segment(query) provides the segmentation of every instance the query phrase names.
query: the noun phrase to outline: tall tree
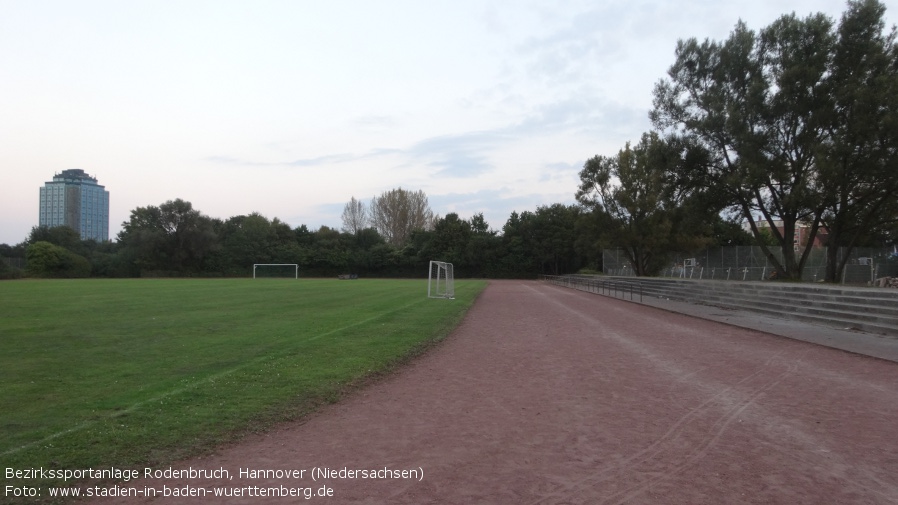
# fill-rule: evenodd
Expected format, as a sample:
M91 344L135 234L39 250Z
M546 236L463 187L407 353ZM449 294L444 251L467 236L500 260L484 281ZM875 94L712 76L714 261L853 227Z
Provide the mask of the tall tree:
M827 137L825 119L832 104L826 86L834 43L831 20L819 13L800 20L794 14L782 17L756 35L740 22L724 43L692 40L678 41L675 62L668 72L669 79L656 84L652 117L655 127L673 130L701 145L712 155L711 163L702 171L694 171L691 175L740 211L759 240L762 226L756 218L766 223L779 246L782 262L765 245L761 247L782 278L799 278L823 215L823 199L816 170L818 154ZM807 244L795 244L796 227L804 223L811 227Z
M450 213L436 222L430 242L428 252L433 255L433 259L453 263L456 268L463 270L469 261L467 254L469 242L472 234L471 225L467 220L462 219L455 213Z
M885 6L874 0L851 1L840 22L831 73L827 79L834 104L828 123L829 142L824 145L820 158L821 186L825 188L826 210L822 219L828 230L826 281L838 281L850 254L838 255L840 247L850 249L875 232L898 223L898 130L898 51L895 28L886 33L884 20Z
M582 265L576 247L576 223L580 216L581 209L574 205L553 204L548 206L539 206L534 214L533 227L533 253L541 268L541 272L545 274L558 275L576 272Z
M345 206L342 214L343 232L355 234L369 227L369 219L368 212L363 202L358 200L353 196Z
M179 199L168 201L159 206L139 207L132 211L129 221L124 222L118 239L128 251L140 271L155 270L165 272L189 273L202 271L202 261L219 246L213 220L192 207L192 203Z
M534 255L535 247L534 226L535 216L533 212L523 211L519 214L514 210L503 227L502 240L503 251L501 269L504 276L513 277L534 277L539 273L541 265Z
M223 223L218 233L221 246L220 256L223 264L218 267L233 274L247 272L254 263L297 263L297 239L290 226L276 218L269 221L265 216L255 212L248 215L233 216Z
M426 194L422 190L414 191L405 190L400 187L383 193L380 197L373 198L369 209L371 224L386 241L395 247L402 247L415 230L433 230L434 215L429 206Z
M667 252L698 247L703 243L704 232L702 223L689 217L696 215L706 216L707 205L700 205L702 194L684 183L678 184L678 173L685 172L684 165L703 166L706 160L701 150L675 139L661 139L657 133L645 133L636 147L628 144L614 156L596 156L588 160L580 174L581 183L576 196L577 200L588 209L608 214L608 228L602 232L604 244L623 249L637 276L651 275L664 266Z

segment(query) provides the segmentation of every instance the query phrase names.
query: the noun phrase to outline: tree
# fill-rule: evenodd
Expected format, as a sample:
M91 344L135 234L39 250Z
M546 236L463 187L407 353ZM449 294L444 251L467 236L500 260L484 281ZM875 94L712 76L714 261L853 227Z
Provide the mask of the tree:
M369 219L368 212L363 202L356 200L354 195L349 202L345 205L342 216L342 220L343 224L342 231L348 233L357 233L369 226Z
M395 247L402 248L414 230L433 230L434 215L429 206L426 194L420 190L414 192L405 190L400 187L383 193L380 197L373 197L370 207L370 218L371 224L386 241Z
M895 29L885 34L884 6L875 0L851 1L839 24L831 72L827 80L833 100L832 114L827 122L829 139L823 147L820 158L821 186L825 189L826 209L822 219L828 231L826 281L837 282L850 254L838 255L840 247L850 249L860 244L864 239L898 223L898 200L894 197L898 189L898 52Z
M491 249L496 259L494 264L490 268L490 272L496 272L505 277L532 277L540 273L556 275L575 272L582 266L581 256L575 246L577 239L577 224L582 210L576 206L566 206L561 204L538 207L535 212L525 211L512 213L504 226L500 244L492 245Z
M680 139L661 139L657 133L645 133L638 144L632 147L629 142L615 157L596 156L586 161L580 175L581 183L575 198L586 208L606 214L608 228L602 232L602 242L609 246L622 248L637 276L651 275L663 267L667 260L666 254L671 251L694 249L705 243L710 231L704 229L709 203L702 192L677 179L679 173L686 171L684 166L702 166L706 161L702 151Z
M473 233L483 235L495 235L495 233L490 230L489 226L484 217L482 212L473 215L470 221L471 228Z
M308 259L309 265L317 275L336 275L345 273L350 261L350 235L341 235L339 231L322 225L314 234L314 239L310 257Z
M472 238L471 223L461 218L455 212L451 212L444 217L437 219L427 247L423 253L428 257L421 259L444 261L453 264L457 275L464 272L469 262L468 251L468 243Z
M26 253L27 264L26 272L29 276L38 277L69 278L78 278L89 277L91 273L91 264L87 259L64 248L45 241L36 241L28 246Z
M575 246L576 240L576 223L580 216L582 210L576 206L568 206L561 204L553 204L548 206L539 206L534 214L532 225L534 250L533 255L540 265L540 271L545 274L558 275L575 272L580 268L581 262Z
M775 257L766 245L760 245L781 278L799 278L819 226L824 208L817 168L817 156L827 137L825 118L832 105L825 83L829 71L834 40L831 21L821 13L799 20L794 14L782 17L756 35L740 22L725 42L678 41L675 62L668 72L669 79L656 85L651 119L657 128L671 129L706 149L711 155L711 162L700 171L690 166L692 178L718 194L724 201L737 209L747 221L754 235L761 237L756 214L767 222L782 254L782 261ZM810 225L810 240L796 256L795 231L800 222Z
M540 265L534 254L535 246L534 226L535 216L533 212L523 210L519 215L517 211L513 211L503 227L502 240L503 251L501 269L503 276L512 277L535 277L540 269Z
M496 231L491 230L482 213L476 213L470 219L471 234L466 247L468 262L466 269L466 275L480 277L493 277L501 274L499 264L502 258L501 241Z
M365 275L377 272L384 267L385 259L384 251L385 243L384 239L372 228L364 228L353 234L344 233L347 237L344 242L348 243L350 248L350 256L349 263L350 273L361 274Z
M221 249L218 254L221 258L221 263L218 267L219 271L246 274L254 263L296 263L296 237L290 227L276 218L269 221L265 216L255 212L248 215L233 216L223 223L218 232Z
M123 223L118 239L128 251L139 271L173 272L183 274L203 271L203 262L207 256L219 247L218 237L215 231L216 222L193 208L191 203L177 199L158 206L139 207L132 211L129 221Z
M81 239L79 233L70 227L65 225L52 227L42 226L33 226L27 241L32 244L41 241L49 242L50 243L80 254L84 252Z

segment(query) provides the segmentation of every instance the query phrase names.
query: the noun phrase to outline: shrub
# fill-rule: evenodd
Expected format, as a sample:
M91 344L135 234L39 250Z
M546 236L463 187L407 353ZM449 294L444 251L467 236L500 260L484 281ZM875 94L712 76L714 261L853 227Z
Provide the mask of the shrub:
M76 278L90 277L91 265L87 259L66 249L44 241L38 241L28 246L26 253L26 274L31 277Z

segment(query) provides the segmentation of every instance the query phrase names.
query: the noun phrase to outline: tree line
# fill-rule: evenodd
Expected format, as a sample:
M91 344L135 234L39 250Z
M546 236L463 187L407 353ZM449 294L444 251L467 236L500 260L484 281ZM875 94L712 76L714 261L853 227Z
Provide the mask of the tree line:
M304 225L293 228L277 218L269 219L258 213L236 216L224 220L207 217L185 200L176 199L159 205L135 208L114 242L82 241L74 230L67 227L35 227L26 241L15 246L0 245L0 254L7 257L26 257L25 275L37 277L86 277L251 276L254 263L297 263L302 276L333 276L349 273L372 277L419 277L426 275L428 261L435 259L454 262L456 275L472 277L532 277L541 272L557 273L579 268L586 264L587 258L574 250L572 234L578 209L555 205L516 215L504 228L504 234L489 229L481 214L467 220L453 213L436 219L431 229L415 229L400 243L391 243L373 227L361 228L353 232L341 231L325 226L313 231ZM554 235L557 243L571 244L547 254L537 247L538 237Z
M838 249L895 244L898 239L898 52L895 27L886 30L884 5L876 0L852 0L838 23L823 14L785 15L757 32L739 22L725 41L679 40L669 73L655 85L650 118L654 129L613 154L595 155L584 163L576 193L577 205L556 204L512 214L500 230L491 230L480 213L464 220L456 214L434 215L423 192L395 189L374 198L368 206L353 197L343 210L343 229L295 227L255 213L222 220L209 218L181 199L133 210L115 243L83 243L59 229L34 229L27 241L16 246L0 245L0 256L28 256L29 275L79 275L120 276L171 275L248 275L252 263L297 263L309 275L357 274L376 276L417 276L431 259L453 262L459 276L522 277L601 269L601 249L621 248L638 275L654 275L669 262L668 254L726 245L760 245L781 279L799 279L816 237L826 231L827 281L837 281L850 254L837 255ZM795 238L799 226L809 230L807 241L798 244ZM9 276L9 266L0 261L0 275Z
M334 276L350 273L371 277L420 277L426 274L431 259L452 262L457 277L532 278L538 275L601 270L603 213L585 210L582 206L556 204L511 214L500 230L491 229L481 213L465 219L454 213L435 217L426 205L421 207L422 214L431 216L431 225L412 228L404 240L391 242L372 225L351 230L345 218L343 231L324 226L314 231L303 225L293 228L277 218L270 219L258 213L236 216L223 220L206 216L189 202L177 198L157 206L138 207L131 212L115 242L81 241L77 232L65 226L33 228L27 240L15 246L0 245L0 256L27 258L25 275L37 277L88 277L251 276L253 263L297 263L302 276ZM751 239L735 225L718 227L720 241L746 243Z

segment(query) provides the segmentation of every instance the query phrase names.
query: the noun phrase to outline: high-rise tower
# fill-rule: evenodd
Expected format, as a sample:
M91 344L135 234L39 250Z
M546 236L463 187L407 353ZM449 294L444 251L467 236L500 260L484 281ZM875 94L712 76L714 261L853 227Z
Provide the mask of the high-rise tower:
M40 189L39 225L50 227L66 225L78 232L82 240L92 239L98 241L108 241L109 225L109 193L103 186L99 185L97 179L90 176L80 169L69 169L57 174Z

